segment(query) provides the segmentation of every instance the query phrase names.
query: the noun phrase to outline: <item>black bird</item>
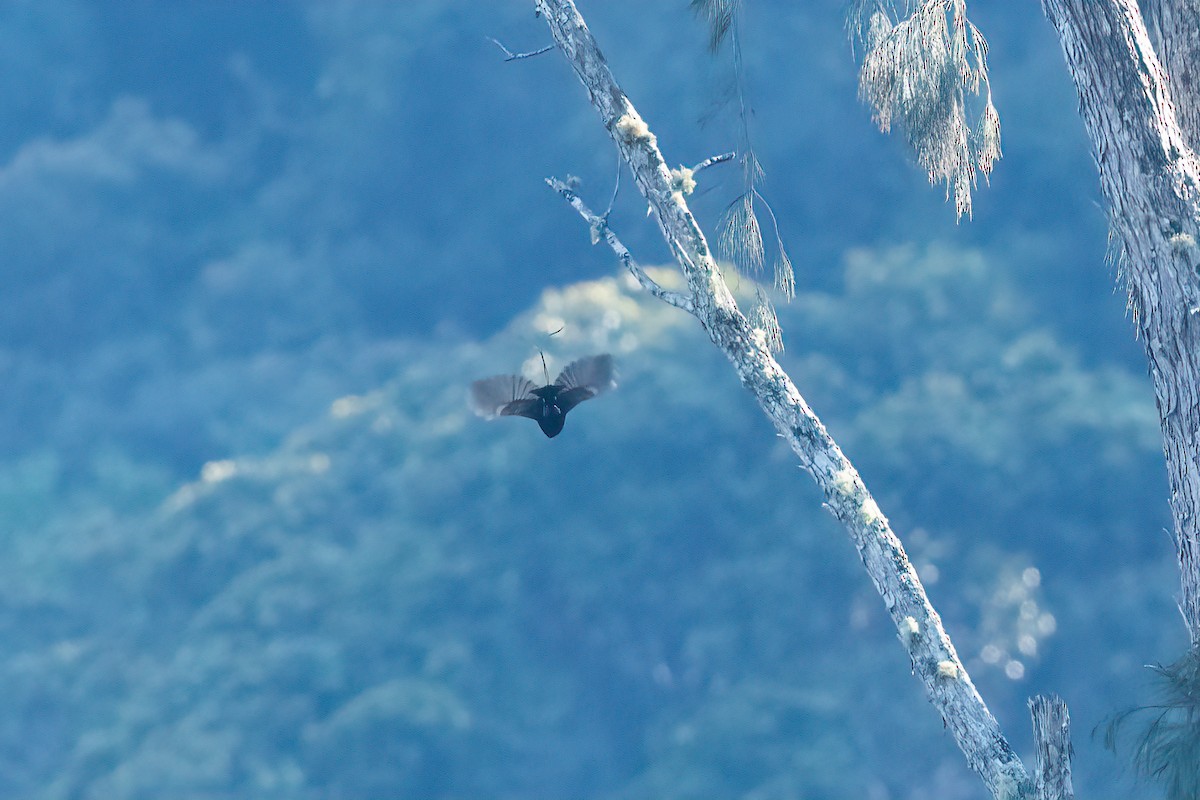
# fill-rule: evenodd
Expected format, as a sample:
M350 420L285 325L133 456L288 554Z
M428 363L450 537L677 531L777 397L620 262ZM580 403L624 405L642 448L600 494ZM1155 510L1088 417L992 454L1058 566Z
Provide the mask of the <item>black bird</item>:
M612 355L602 354L579 359L567 365L553 383L537 388L532 381L517 375L499 375L472 382L470 392L470 405L477 415L490 419L500 416L522 416L536 420L546 436L552 438L562 431L566 414L577 405L615 387Z

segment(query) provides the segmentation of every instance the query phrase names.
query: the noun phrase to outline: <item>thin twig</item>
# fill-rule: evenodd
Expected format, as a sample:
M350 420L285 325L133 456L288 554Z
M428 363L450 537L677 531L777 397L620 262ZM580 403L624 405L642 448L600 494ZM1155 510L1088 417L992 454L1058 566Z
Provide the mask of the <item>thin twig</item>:
M1038 695L1030 699L1029 706L1032 714L1036 752L1036 782L1040 800L1073 800L1074 796L1071 777L1071 759L1072 751L1069 716L1065 702L1056 695Z
M776 287L781 290L786 299L790 301L795 295L795 280L791 265L782 239L782 235L777 217L770 204L767 200L757 189L753 189L753 193L762 202L770 217L776 240L776 247L778 255L775 268L775 279ZM783 260L784 264L781 270L779 258Z
M694 314L695 310L693 302L689 297L666 289L652 279L634 259L628 250L607 224L607 214L602 217L591 211L579 196L563 182L555 178L547 178L546 182L566 199L588 223L592 231L604 238L622 263L637 280L642 287L655 297L673 306Z
M709 157L692 167L692 172L697 173L709 167L729 161L736 157L736 152L731 151L718 155Z
M613 192L607 209L603 215L603 219L607 221L612 211L618 196L623 162L621 153L618 147L616 154L616 171Z
M492 37L486 37L499 47L506 55L505 62L529 58L542 54L554 49L554 45L552 44L534 51L519 53L515 53L507 48L503 43Z

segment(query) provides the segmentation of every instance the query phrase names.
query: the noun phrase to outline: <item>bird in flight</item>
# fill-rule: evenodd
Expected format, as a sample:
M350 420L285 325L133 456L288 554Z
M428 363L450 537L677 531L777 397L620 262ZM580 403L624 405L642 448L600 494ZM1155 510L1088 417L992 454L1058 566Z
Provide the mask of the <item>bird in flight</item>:
M470 390L470 404L475 413L488 419L504 416L523 416L537 421L544 434L551 439L563 430L566 414L580 403L615 387L613 360L609 353L581 358L567 365L553 382L539 388L531 381L519 375L499 375L472 382Z

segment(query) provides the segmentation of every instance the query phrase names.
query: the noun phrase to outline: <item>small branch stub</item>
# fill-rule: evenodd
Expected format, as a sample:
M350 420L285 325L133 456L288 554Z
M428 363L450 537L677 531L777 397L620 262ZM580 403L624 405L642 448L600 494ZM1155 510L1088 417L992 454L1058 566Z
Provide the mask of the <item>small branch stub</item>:
M1073 751L1070 739L1070 722L1065 702L1056 695L1037 695L1029 701L1033 722L1036 751L1035 778L1039 800L1073 800L1074 796L1071 778L1071 767L1070 762Z

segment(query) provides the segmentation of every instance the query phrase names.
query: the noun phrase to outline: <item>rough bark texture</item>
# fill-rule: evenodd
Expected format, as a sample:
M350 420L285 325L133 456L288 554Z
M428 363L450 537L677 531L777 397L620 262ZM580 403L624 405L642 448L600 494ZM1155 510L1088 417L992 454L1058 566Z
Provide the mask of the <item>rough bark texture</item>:
M1036 753L1035 778L1040 800L1074 800L1070 762L1072 751L1069 716L1065 702L1056 695L1046 696L1038 695L1029 701L1033 724Z
M1170 92L1175 104L1178 122L1187 141L1193 151L1200 150L1200 0L1144 0L1142 4L1149 33L1170 82Z
M1163 433L1176 541L1182 576L1181 606L1193 643L1200 641L1200 330L1200 250L1196 244L1200 233L1200 165L1178 123L1169 80L1156 54L1135 0L1043 0L1044 9L1056 28L1081 99L1081 111L1092 142L1129 292L1130 303L1149 361ZM1160 23L1175 19L1191 2L1173 5L1164 0L1158 4ZM1174 30L1162 34L1180 52L1196 50L1196 42L1182 43ZM1181 87L1195 75L1195 61L1182 71ZM1193 15L1188 29L1195 32L1197 23Z
M682 194L673 187L669 170L652 133L613 78L596 43L571 0L536 0L537 11L546 19L555 42L576 71L601 119L627 162L685 276L690 295L691 312L733 364L743 384L754 394L782 437L786 439L823 492L830 512L844 525L887 608L919 679L971 766L980 775L995 798L1006 800L1035 797L1033 783L973 685L901 544L859 476L766 347L763 331L753 327L738 307Z

